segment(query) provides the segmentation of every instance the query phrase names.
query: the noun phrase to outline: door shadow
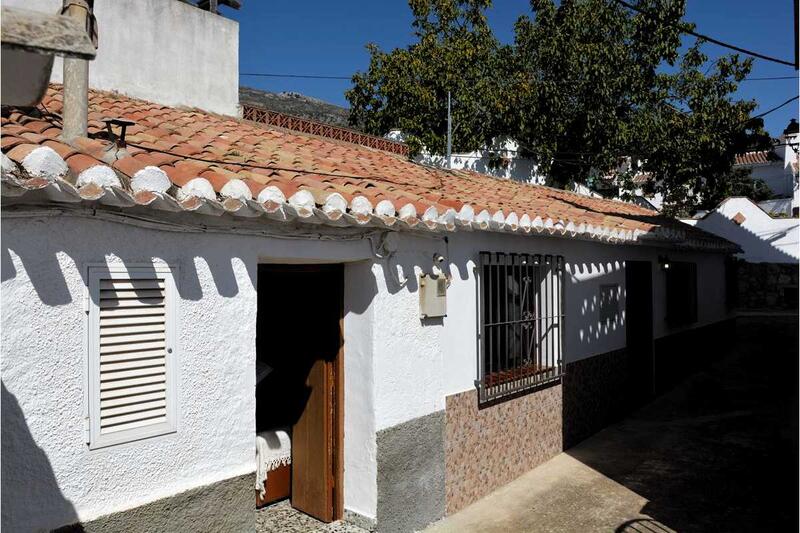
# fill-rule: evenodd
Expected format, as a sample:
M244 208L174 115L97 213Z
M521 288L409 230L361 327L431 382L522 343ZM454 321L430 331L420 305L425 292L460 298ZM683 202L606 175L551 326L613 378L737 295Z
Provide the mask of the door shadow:
M70 500L65 497L60 488L47 453L39 447L29 427L24 413L16 397L1 383L2 415L2 461L0 490L2 491L2 530L12 532L49 530L67 524L76 524L68 527L68 531L83 532L83 527L78 524L78 515Z

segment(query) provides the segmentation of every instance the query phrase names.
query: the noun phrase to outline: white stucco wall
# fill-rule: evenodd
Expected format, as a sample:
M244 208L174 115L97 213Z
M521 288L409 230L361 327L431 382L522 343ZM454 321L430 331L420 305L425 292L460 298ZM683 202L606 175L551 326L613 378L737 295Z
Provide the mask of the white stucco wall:
M741 197L733 197L725 200L714 210L701 219L688 219L683 222L720 236L737 244L743 249L743 253L736 255L749 262L797 263L800 258L800 218L773 218L749 199ZM745 217L740 225L732 219L740 213Z
M479 172L500 178L504 178L526 183L545 184L545 177L539 170L539 166L532 159L519 156L520 148L515 141L508 139L497 139L490 148L482 149L469 152L451 154L449 166L454 169L464 169ZM415 157L415 161L428 165L442 167L448 167L447 156L435 154L424 151ZM394 129L385 137L399 141L403 141L403 134ZM505 157L505 165L493 165L492 160L498 155Z
M348 242L294 240L215 234L163 232L110 222L67 216L16 219L4 217L2 223L2 325L3 439L19 439L31 453L13 463L3 457L3 516L23 517L10 528L19 531L46 529L131 508L172 494L255 470L255 355L257 268L259 262L351 261L369 257L370 249L366 241ZM126 264L164 262L178 266L179 320L178 429L175 434L89 451L84 434L86 353L85 264L102 262ZM375 446L371 379L371 302L373 287L363 282L363 262L346 267L345 368L345 507L375 517ZM25 420L12 431L10 421Z
M382 262L373 267L380 287L375 300L374 365L376 429L380 430L443 409L446 396L472 389L478 374L478 288L475 278L476 261L480 250L564 255L566 264L564 311L566 315L563 348L566 363L622 348L626 345L624 306L625 277L624 260L650 260L653 264L654 337L659 338L674 332L665 322L665 277L658 265L658 255L666 255L672 260L695 261L698 265L698 322L692 327L700 327L729 317L725 304L724 258L722 254L674 251L642 246L624 246L552 237L529 237L475 232L450 234L448 244L442 239L406 237L399 240L398 249L390 261L391 267ZM431 271L434 252L446 256L452 280L447 293L447 316L441 319L420 320L416 274ZM601 323L597 306L600 288L603 284L618 284L622 293L619 319L610 326ZM399 271L399 281L406 283L400 288L390 272Z
M793 179L791 169L786 167L783 161L776 161L778 162L749 166L752 179L760 179L767 185L774 195L781 197L788 197L792 195L793 189Z
M99 45L96 58L89 64L89 83L92 88L113 91L165 105L195 107L217 113L234 116L238 114L238 23L222 16L212 14L177 0L95 0L95 10L99 31ZM2 5L52 13L60 12L62 0L4 0ZM51 80L61 84L63 71L61 58L55 58Z
M344 446L345 464L344 478L345 492L345 508L372 519L376 518L377 500L377 478L376 441L374 411L373 330L375 319L373 296L376 288L371 275L372 262L368 260L349 264L345 267L344 298L345 315L344 320L345 344L345 381L344 412L346 429Z
M670 333L664 322L664 279L657 262L658 254L698 262L699 326L726 318L723 255L676 252L641 246L624 246L553 237L471 232L437 236L398 235L395 252L389 260L375 258L368 240L349 241L289 239L209 233L176 233L66 215L48 218L10 218L5 214L2 225L2 380L25 419L37 476L50 476L64 506L48 508L48 515L34 498L12 496L11 503L35 519L34 527L60 525L70 512L84 520L254 469L254 391L257 264L265 262L344 262L345 267L345 509L374 519L377 507L376 431L444 409L445 396L472 389L477 375L478 290L474 270L479 250L561 254L566 258L564 357L569 362L625 346L624 297L616 324L602 327L596 307L601 284L617 283L624 292L624 260L653 261L655 337ZM105 261L129 263L164 261L180 267L180 420L177 434L90 452L83 437L83 403L86 348L83 265ZM447 294L448 316L421 321L416 274L432 271L434 252L444 255L452 280Z

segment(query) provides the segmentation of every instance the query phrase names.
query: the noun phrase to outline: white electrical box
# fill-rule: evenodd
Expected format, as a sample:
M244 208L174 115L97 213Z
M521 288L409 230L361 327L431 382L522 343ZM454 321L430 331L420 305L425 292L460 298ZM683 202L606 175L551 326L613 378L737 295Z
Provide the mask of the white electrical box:
M419 278L420 310L420 314L423 319L427 318L446 317L446 303L447 281L446 276L431 276L427 274L422 274Z

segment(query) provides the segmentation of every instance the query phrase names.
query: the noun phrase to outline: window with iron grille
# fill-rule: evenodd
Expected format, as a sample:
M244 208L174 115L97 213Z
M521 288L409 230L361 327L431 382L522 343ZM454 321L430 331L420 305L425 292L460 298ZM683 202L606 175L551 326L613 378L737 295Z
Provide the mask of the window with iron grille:
M479 258L480 308L480 370L477 385L481 402L487 402L559 379L562 371L563 275L564 261L562 256L481 252Z

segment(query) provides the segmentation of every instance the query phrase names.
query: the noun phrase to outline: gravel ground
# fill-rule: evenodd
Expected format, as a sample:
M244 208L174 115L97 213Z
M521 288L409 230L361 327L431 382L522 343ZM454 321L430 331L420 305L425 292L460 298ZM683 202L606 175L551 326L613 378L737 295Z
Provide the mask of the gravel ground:
M346 522L341 521L325 524L291 507L289 500L284 500L256 511L256 532L261 533L368 533L367 531Z

